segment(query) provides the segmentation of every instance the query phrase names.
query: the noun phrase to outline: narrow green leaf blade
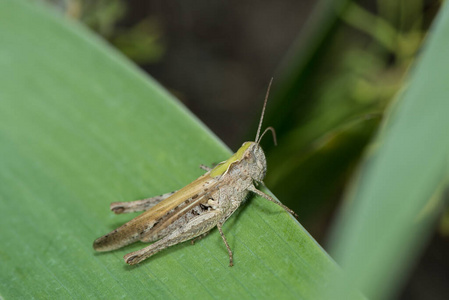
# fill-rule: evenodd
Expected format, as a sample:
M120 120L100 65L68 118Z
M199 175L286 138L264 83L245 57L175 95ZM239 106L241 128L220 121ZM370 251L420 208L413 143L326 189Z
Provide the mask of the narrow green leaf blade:
M260 198L255 198L226 223L224 229L235 256L235 266L229 269L227 252L217 231L192 246L187 243L175 246L156 255L138 266L128 266L123 261L123 254L142 248L145 244L139 243L111 253L97 253L91 248L94 239L129 220L136 215L115 215L108 210L109 202L134 200L178 189L203 173L198 167L201 163L210 165L229 157L230 151L168 93L104 43L78 24L59 18L33 2L1 0L0 5L0 160L0 227L0 296L7 299L30 298L60 299L69 298L218 298L295 298L314 299L318 288L327 282L328 275L337 271L335 264L297 222L276 206Z
M339 219L339 223L333 237L333 249L336 259L347 272L349 285L358 287L371 299L383 299L394 296L418 255L427 241L437 217L441 215L444 204L442 195L447 187L449 141L447 130L449 106L448 95L449 61L447 57L449 46L449 5L445 4L438 16L419 61L412 72L408 86L393 107L384 127L373 146L347 200L347 205Z

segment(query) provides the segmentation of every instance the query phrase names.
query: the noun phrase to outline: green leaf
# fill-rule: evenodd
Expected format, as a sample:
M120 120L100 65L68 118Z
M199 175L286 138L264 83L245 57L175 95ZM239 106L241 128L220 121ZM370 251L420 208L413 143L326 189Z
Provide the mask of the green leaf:
M333 237L333 251L336 259L348 274L348 286L360 288L369 299L387 299L394 296L428 239L433 230L437 217L441 216L447 198L448 172L449 139L447 134L449 105L448 96L449 61L447 57L449 46L449 4L445 3L432 29L422 55L412 72L406 89L391 109L382 131L372 146L363 166L347 198L347 204L341 215Z
M97 253L91 248L94 240L130 219L136 215L115 215L108 210L109 202L134 200L178 189L202 174L198 164L212 164L228 158L230 151L173 97L124 58L80 25L60 17L33 2L2 0L0 4L0 140L0 227L0 296L7 299L30 298L62 299L67 298L217 298L315 298L319 289L337 269L332 260L296 221L275 205L259 198L254 198L225 224L224 231L234 252L235 266L229 269L227 251L217 231L192 246L187 243L175 246L156 255L138 266L128 266L123 262L122 255L145 246L141 242L110 253Z

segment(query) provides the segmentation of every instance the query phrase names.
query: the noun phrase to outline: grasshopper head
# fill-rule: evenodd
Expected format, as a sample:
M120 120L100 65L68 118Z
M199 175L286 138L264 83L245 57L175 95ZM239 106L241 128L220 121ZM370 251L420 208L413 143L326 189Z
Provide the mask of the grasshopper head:
M250 145L243 155L243 159L247 161L249 174L253 180L257 182L261 182L264 178L266 174L267 166L266 158L264 152L259 144L255 142L247 142L242 145L242 147L248 144Z

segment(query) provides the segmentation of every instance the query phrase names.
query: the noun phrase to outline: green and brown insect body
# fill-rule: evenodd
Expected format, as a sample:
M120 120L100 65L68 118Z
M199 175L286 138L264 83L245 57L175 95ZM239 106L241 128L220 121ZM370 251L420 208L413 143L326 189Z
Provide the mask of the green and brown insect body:
M122 213L146 210L145 212L113 231L95 240L93 246L96 251L109 251L117 249L137 241L154 243L140 250L124 255L125 262L129 264L135 264L170 246L195 238L200 238L208 233L212 228L217 227L229 253L231 267L233 263L233 254L222 230L224 223L238 208L247 197L248 193L252 192L283 207L287 211L294 214L291 210L256 188L255 184L260 184L265 176L267 167L265 155L259 144L261 138L267 130L274 130L270 127L259 137L260 130L267 99L266 96L255 142L245 142L238 151L227 160L221 163L188 185L178 191L147 199L129 202L116 202L111 204L111 210L117 213Z

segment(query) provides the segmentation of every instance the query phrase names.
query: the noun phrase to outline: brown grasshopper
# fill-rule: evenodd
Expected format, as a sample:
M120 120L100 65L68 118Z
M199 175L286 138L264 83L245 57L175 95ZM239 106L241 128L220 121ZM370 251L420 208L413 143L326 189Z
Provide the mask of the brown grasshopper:
M113 202L109 208L117 214L140 211L145 212L111 232L95 240L93 246L96 251L111 251L138 241L154 243L140 250L126 254L124 258L125 262L131 265L136 264L164 249L176 244L195 238L192 242L208 234L211 229L217 227L229 253L230 266L233 266L233 255L222 229L224 223L238 208L245 200L250 192L262 197L280 206L289 213L296 215L293 211L266 194L256 188L257 184L263 184L262 180L265 176L267 167L265 155L259 144L262 137L268 130L272 131L274 140L276 144L274 128L268 127L259 137L271 83L270 81L257 131L255 142L245 142L238 151L227 160L220 163L212 169L202 166L207 172L194 181L178 191L151 198L129 202Z

